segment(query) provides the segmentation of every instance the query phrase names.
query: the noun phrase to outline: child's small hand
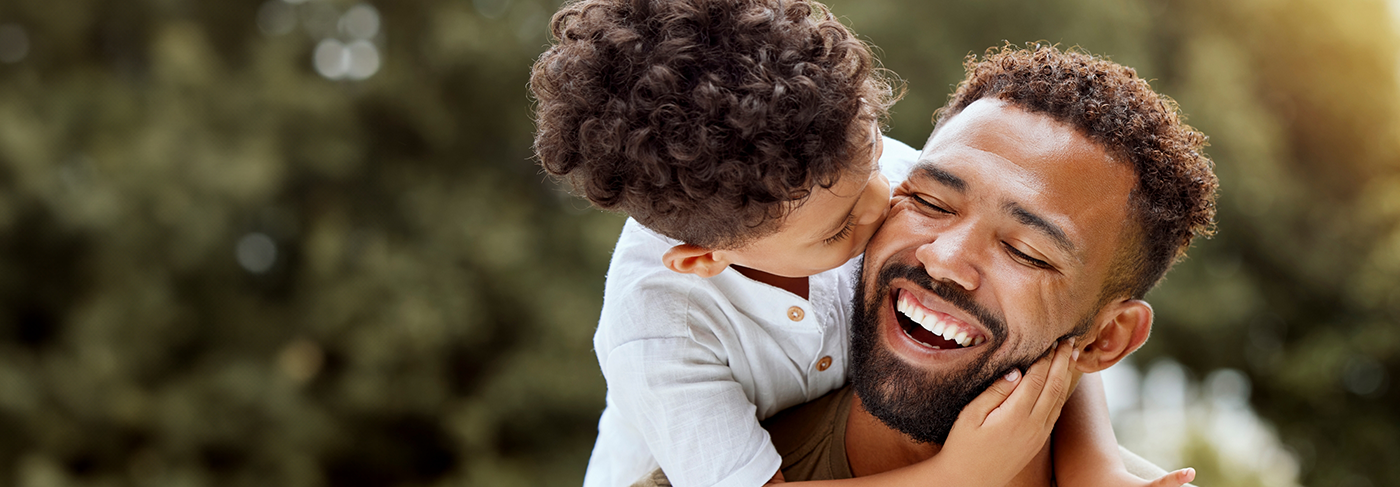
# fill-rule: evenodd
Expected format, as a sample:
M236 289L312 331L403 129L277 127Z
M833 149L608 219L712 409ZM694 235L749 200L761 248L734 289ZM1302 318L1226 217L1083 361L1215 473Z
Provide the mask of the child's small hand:
M1179 487L1194 480L1195 476L1195 472L1194 468L1186 468L1171 472L1153 481L1142 484L1129 484L1132 485L1144 485L1147 487Z
M1194 480L1195 472L1194 468L1185 468L1168 473L1159 478L1149 481L1138 477L1122 469L1106 470L1093 478L1085 478L1081 475L1076 480L1076 486L1091 487L1181 487Z
M1071 339L1060 342L1053 354L1037 361L1021 376L1019 371L1013 370L970 403L961 413L937 459L946 462L968 477L947 485L1005 485L1045 447L1071 389L1072 377L1069 364L1076 350Z

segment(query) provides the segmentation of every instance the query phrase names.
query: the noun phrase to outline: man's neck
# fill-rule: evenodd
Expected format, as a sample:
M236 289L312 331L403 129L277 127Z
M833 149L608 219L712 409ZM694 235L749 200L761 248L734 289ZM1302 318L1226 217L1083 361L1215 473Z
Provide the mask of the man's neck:
M917 463L937 455L943 447L929 443L920 443L900 432L890 428L869 413L863 406L858 395L853 394L851 411L847 419L845 442L847 457L853 476L860 477L881 473ZM1007 487L1045 487L1054 485L1049 440L1046 445L1012 481Z

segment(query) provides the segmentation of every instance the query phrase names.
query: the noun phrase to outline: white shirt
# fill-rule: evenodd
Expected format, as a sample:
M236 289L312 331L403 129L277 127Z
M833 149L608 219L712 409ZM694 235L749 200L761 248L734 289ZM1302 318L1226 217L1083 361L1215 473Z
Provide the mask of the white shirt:
M661 465L673 484L680 487L717 485L758 486L772 478L782 461L759 421L793 405L813 400L845 384L847 359L848 325L859 258L809 278L809 299L751 279L730 268L709 279L671 271L662 264L662 254L679 242L657 234L628 218L613 254L605 287L604 305L593 344L608 385L607 404L599 423L599 435L585 475L584 487L628 486ZM880 168L893 185L904 179L920 153L886 136Z

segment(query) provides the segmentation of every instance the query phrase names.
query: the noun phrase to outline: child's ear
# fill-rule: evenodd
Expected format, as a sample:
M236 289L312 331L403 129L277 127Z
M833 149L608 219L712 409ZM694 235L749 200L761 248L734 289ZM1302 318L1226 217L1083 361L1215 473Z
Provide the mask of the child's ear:
M728 253L688 244L681 244L671 248L663 256L663 262L667 268L678 273L693 274L706 278L717 275L731 264Z
M1082 351L1076 365L1078 370L1085 373L1098 372L1111 366L1139 348L1148 339L1153 319L1153 311L1150 305L1144 301L1135 299L1127 299L1110 304L1099 313L1096 323L1096 333L1092 330L1088 336L1090 340Z

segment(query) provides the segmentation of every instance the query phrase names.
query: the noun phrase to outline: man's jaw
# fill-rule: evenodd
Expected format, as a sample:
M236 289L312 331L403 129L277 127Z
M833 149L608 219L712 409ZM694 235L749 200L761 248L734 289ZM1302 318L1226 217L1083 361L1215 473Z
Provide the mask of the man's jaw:
M979 305L970 293L930 278L923 267L893 263L883 266L878 273L863 273L859 276L851 328L851 384L856 390L863 408L889 428L900 432L917 442L942 444L963 408L980 393L1019 363L999 350L1008 344L1007 329L1002 318ZM923 323L938 326L928 315L933 311L935 320L955 319L957 327L969 326L973 344L964 348L942 337L935 340L932 333L899 310L899 300L911 298L915 300L924 316ZM933 348L930 342L946 341L947 348ZM914 314L913 303L904 303L907 312Z

